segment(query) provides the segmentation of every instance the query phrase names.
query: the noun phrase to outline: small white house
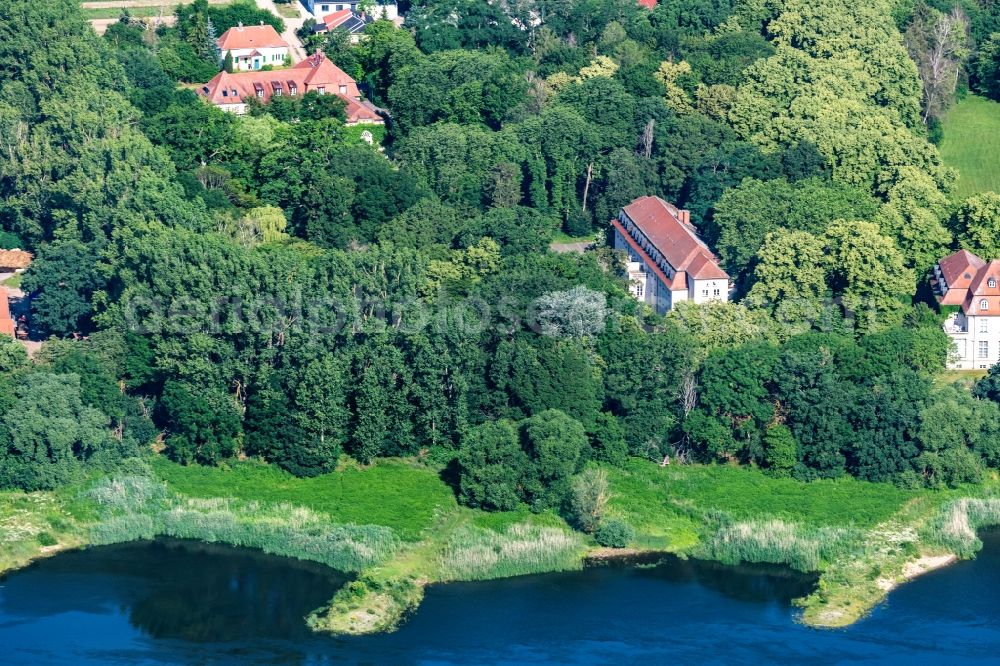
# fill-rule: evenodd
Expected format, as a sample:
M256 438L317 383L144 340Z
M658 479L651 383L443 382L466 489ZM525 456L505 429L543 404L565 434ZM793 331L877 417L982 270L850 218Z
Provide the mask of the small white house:
M281 67L289 55L289 46L271 25L247 26L240 24L223 33L217 41L223 63L228 53L232 58L234 72L243 71L257 71L268 65L275 67Z
M367 14L372 20L385 19L396 22L399 18L398 5L393 1L386 1L374 0L368 3L360 2L356 0L301 0L304 7L319 23L323 23L325 18L329 15L346 9L356 13L360 13L359 5L369 7Z

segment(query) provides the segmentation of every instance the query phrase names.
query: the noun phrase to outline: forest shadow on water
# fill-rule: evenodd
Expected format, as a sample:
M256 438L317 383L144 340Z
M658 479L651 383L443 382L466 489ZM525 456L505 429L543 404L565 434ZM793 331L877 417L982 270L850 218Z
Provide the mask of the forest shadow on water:
M386 664L522 664L757 663L779 661L900 663L981 663L993 661L1000 645L1000 620L994 610L1000 583L1000 537L989 532L981 557L932 574L895 592L871 617L846 630L820 631L799 624L791 601L814 590L817 577L774 565L731 566L668 556L611 561L576 572L431 586L420 609L396 633L358 638L337 638L309 633L303 616L326 602L348 578L323 566L230 547L169 540L116 545L63 554L14 573L0 583L0 663L9 664Z

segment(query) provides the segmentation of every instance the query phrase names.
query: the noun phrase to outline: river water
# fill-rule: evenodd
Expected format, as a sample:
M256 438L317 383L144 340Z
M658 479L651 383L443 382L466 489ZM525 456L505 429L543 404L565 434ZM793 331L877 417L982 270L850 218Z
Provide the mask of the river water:
M778 567L732 567L672 559L654 568L610 566L569 573L431 587L420 609L396 634L346 639L310 635L301 618L330 598L345 578L321 566L238 549L177 541L158 541L104 547L59 555L12 574L0 583L0 664L212 664L294 664L620 664L899 663L956 664L1000 663L1000 532L990 532L979 558L931 573L899 589L868 618L845 630L813 630L798 624L788 601L809 591L815 580Z

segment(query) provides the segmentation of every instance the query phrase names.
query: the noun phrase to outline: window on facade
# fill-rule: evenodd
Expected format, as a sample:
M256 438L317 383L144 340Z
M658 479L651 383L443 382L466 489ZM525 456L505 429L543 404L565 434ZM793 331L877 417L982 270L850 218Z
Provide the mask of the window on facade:
M721 293L720 291L721 290L717 288L715 289L714 290L714 294L712 294L716 297L719 297Z
M321 10L325 12L328 11L329 11L329 5L322 5L321 8ZM338 11L340 8L340 6L338 6Z
M979 341L978 346L978 358L984 359L989 357L989 341Z
M317 89L317 93L321 95L324 95L325 93L325 87L323 86L318 86Z
M644 293L644 288L642 284L638 284L636 287L636 296L639 297L643 297Z
M707 289L703 289L702 291L702 295L703 297L707 297L709 292L708 291Z
M982 299L980 302L980 309L983 310L987 310L988 308L988 303L987 299Z
M979 333L988 333L988 319L984 318L980 319L979 326Z

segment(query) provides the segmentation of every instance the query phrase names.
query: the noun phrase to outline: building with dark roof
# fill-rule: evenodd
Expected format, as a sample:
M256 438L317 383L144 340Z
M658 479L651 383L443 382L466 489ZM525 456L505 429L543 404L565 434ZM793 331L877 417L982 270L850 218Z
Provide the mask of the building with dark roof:
M679 209L656 196L646 196L637 199L622 209L617 220L612 220L614 247L627 253L630 292L639 300L649 304L662 313L671 310L676 303L685 301L701 303L713 300L728 301L731 287L728 274L719 266L717 258L700 237L690 219L689 211Z
M362 7L364 3L360 0L300 0L305 9L311 14L317 22L322 22L324 18L332 13L339 12L346 9L356 13L365 12ZM396 0L375 0L369 4L366 16L372 19L385 19L396 22L400 16Z
M344 9L325 16L322 21L316 23L313 27L313 33L322 34L335 30L342 30L348 33L351 43L359 43L367 25L373 21L370 16L347 9Z

